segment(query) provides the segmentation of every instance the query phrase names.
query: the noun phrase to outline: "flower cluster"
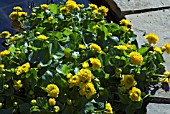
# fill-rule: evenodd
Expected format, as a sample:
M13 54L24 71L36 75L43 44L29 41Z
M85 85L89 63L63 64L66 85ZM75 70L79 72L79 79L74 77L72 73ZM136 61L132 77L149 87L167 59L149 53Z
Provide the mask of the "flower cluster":
M96 91L92 82L93 78L94 78L93 75L90 70L86 68L85 70L84 68L82 69L77 73L78 74L73 76L71 73L67 74L67 78L69 78L68 83L69 81L70 86L69 87L71 88L75 86L77 86L81 89L79 91L80 95L85 95L87 99L91 98L95 93L96 95Z
M22 12L22 8L19 6L17 6L12 9L16 11L14 11L9 15L10 19L14 21L15 20L16 20L21 17L26 17L27 16L27 12Z

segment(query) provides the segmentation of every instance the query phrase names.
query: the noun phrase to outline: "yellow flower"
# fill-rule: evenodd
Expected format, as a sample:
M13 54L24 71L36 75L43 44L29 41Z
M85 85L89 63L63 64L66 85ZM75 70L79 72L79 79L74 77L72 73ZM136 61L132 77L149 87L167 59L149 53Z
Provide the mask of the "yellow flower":
M49 104L50 106L54 106L56 103L56 102L55 98L50 98L49 100Z
M48 16L48 21L52 21L53 19L53 17L51 15L49 18Z
M0 38L8 38L12 35L7 31L4 31L0 34Z
M26 17L27 16L27 12L18 12L19 17Z
M48 5L47 4L43 4L41 5L40 5L42 10L44 10L48 8Z
M153 49L155 50L153 51L159 52L161 55L163 53L161 49L161 48L155 46Z
M10 19L13 20L17 20L18 18L18 12L11 12L9 16Z
M47 40L49 38L43 35L40 35L36 37L41 40Z
M70 9L79 9L79 8L75 1L70 0L66 2L66 7Z
M89 67L89 63L85 61L85 62L82 63L82 67L84 68L88 68Z
M96 91L93 84L94 83L88 82L83 84L82 85L79 92L81 96L82 95L85 95L87 99L91 98L95 93L96 95Z
M96 29L100 27L97 25L95 25L91 28Z
M1 72L4 68L5 67L4 64L0 64L0 70Z
M160 78L160 82L165 83L169 83L170 81L170 79L168 78Z
M56 112L59 112L60 108L59 106L54 106L54 110L53 108L54 112L58 113Z
M80 80L79 76L75 75L71 77L68 82L70 83L70 86L68 87L72 88L74 86L78 86L80 82Z
M169 71L165 71L163 74L168 77L170 78L170 72Z
M126 44L127 49L132 50L133 49L133 45L129 44Z
M73 75L70 73L68 73L66 77L69 78L71 78Z
M140 65L142 63L143 59L142 55L139 54L141 53L135 52L131 52L129 56L130 56L131 62L135 65Z
M84 4L78 4L79 9L80 8L84 8Z
M90 62L92 63L92 67L95 68L100 68L101 67L101 63L99 59L95 58L90 58Z
M99 9L99 12L103 13L104 16L107 16L107 12L110 10L104 6L100 6L102 7L99 7L98 11Z
M64 6L65 7L60 8L60 12L65 15L69 12L69 9L68 8Z
M23 85L21 82L21 80L17 80L19 81L15 80L13 81L14 83L13 87L17 90L19 90Z
M95 50L99 52L100 54L102 52L101 47L98 45L93 43L93 44L90 45L90 48L93 50Z
M81 81L85 82L89 82L93 79L93 75L89 69L81 69L78 73L77 75L79 76Z
M127 26L129 29L132 25L129 20L123 19L120 21L120 25Z
M32 16L36 16L36 13L31 13Z
M149 44L153 44L151 43L156 44L157 44L157 43L159 39L159 37L153 33L151 33L149 34L144 36L144 38L146 38L147 39Z
M79 48L82 49L86 49L86 46L82 44L79 44Z
M132 28L126 27L128 26L123 26L123 29L127 31L128 31Z
M137 85L137 83L134 78L134 75L122 75L122 77L121 84L125 86L126 89L130 89L129 88Z
M132 101L141 101L142 97L141 99L141 90L135 87L133 87L132 90L129 91L129 94Z
M126 50L128 50L127 46L123 45L118 45L120 46L115 46L113 47L123 51Z
M30 64L28 62L24 64L23 65L18 67L16 71L16 75L20 75L20 74L28 72L30 68Z
M9 50L5 50L1 52L0 53L1 58L3 56L9 55L10 53L10 51Z
M170 44L169 43L165 43L164 46L166 49L166 51L169 55L170 53Z
M113 114L112 108L111 104L106 102L105 107L106 112L105 110L105 112L109 114Z
M22 11L22 8L19 6L17 6L13 8L13 10L20 11Z
M20 17L26 17L27 16L27 12L15 12L17 11L13 12L8 16L12 19L10 20L17 20L19 16Z
M97 5L93 4L89 4L89 8L95 10L93 9L98 9Z
M47 84L46 91L49 95L51 97L58 97L59 91L59 89L57 85L53 84L49 84L48 86Z
M25 71L25 73L29 71L30 67L30 63L26 62L28 63L23 64L21 67L23 71L24 73Z
M96 9L92 11L94 12L92 13L98 14L99 13L98 9Z

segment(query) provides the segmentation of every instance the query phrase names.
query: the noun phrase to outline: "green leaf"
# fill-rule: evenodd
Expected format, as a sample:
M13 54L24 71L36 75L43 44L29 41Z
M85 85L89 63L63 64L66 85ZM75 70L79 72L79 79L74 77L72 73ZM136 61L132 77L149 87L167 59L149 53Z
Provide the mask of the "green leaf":
M124 104L128 104L129 102L129 95L127 94L123 94L119 93L120 101L120 102Z
M100 25L100 30L104 32L104 40L107 40L107 36L109 35L108 29L103 25L101 27Z
M41 111L38 106L32 106L30 109L30 113L37 112L40 112ZM38 114L39 114L40 113L38 113Z
M147 47L142 47L137 51L142 55L147 52L149 48Z
M62 39L63 36L61 32L55 32L53 33L58 39Z
M15 52L15 48L14 45L11 45L9 48L10 53L11 52Z
M35 31L41 33L46 29L43 27L38 27L38 29L37 27Z
M157 59L159 62L160 63L166 62L165 61L163 57L162 54L161 54L157 52L155 55Z
M63 33L64 35L68 36L73 33L72 32L72 30L71 32L69 28L65 28L65 29Z
M57 14L58 12L57 5L55 4L49 4L48 7L53 14Z
M105 74L105 79L109 79L110 74Z
M3 87L5 81L3 77L1 75L0 80L0 93L3 92L4 88Z
M30 114L30 109L31 105L28 103L24 103L20 105L19 104L19 109L21 114Z
M11 107L12 108L4 109L0 109L0 114L13 114L13 110L15 110Z
M43 82L44 80L45 85L49 83L50 83L50 82L54 77L53 73L49 70L47 70L42 76Z
M41 50L34 51L31 53L30 54L28 57L28 60L33 63L40 63L40 62L44 64L48 64L49 60L50 62L50 56L49 51L46 47L45 49L41 49Z
M126 114L135 114L135 111L141 107L142 105L142 101L134 101L136 102L132 102L126 107L125 112L126 110Z
M37 15L37 18L44 18L44 11L43 11Z
M137 35L134 35L133 33L132 37L129 38L130 43L131 42L136 40Z
M37 105L42 108L47 109L48 109L48 106L45 105L48 105L47 102L48 104L47 99L46 97L37 97L36 102L37 100Z
M63 78L57 73L54 75L56 76L54 81L59 87L60 88L66 88L68 85L67 81Z
M84 112L85 114L90 113L92 113L94 110L94 106L92 102L88 102L85 106Z
M62 73L63 75L67 75L69 73L70 69L70 67L66 65L63 65L62 69Z

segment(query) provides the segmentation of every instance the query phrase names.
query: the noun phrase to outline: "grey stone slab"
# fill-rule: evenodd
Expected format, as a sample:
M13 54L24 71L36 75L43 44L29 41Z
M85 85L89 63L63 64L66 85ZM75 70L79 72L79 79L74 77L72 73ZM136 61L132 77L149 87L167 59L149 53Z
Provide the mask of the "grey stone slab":
M134 32L137 36L137 40L139 44L140 45L141 45L148 41L143 37L144 34L155 33L159 38L159 40L157 46L161 46L165 43L167 42L170 43L170 10L161 10L159 11L149 12L145 13L129 15L126 16L127 19L130 20L133 25L132 28ZM165 53L164 54L166 69L170 71L170 55L169 55Z
M162 104L150 103L147 107L147 114L170 114L170 104Z
M153 8L166 6L170 6L170 0L114 0L118 5L121 9L122 11L131 10L135 10L149 8Z

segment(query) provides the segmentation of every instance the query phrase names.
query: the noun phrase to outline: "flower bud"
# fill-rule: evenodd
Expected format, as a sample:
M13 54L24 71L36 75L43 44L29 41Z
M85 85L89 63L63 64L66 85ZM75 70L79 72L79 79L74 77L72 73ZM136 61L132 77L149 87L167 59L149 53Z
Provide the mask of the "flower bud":
M49 100L49 104L50 106L54 106L56 103L55 98L50 98Z
M0 103L0 110L2 108L3 104L4 103Z
M31 100L30 104L32 105L36 105L37 103L38 102L34 99L32 100Z
M42 67L39 63L37 66L38 69L41 69Z
M72 100L71 99L67 99L67 103L68 105L72 105Z
M4 89L8 89L9 87L9 85L5 84L4 83L4 87L3 85Z
M53 108L54 112L59 112L60 108L59 106L54 106L54 110Z
M14 102L13 105L15 108L18 104L18 102Z
M120 68L116 68L115 72L118 76L119 75L122 73L122 69Z
M14 100L14 96L11 96L11 100Z
M100 83L100 80L97 78L95 78L94 81L96 83Z
M34 34L39 35L40 35L40 32L37 32Z
M162 49L161 50L164 52L166 49L164 46L160 48Z
M29 95L33 95L34 93L33 89L32 91L31 89L29 92Z

